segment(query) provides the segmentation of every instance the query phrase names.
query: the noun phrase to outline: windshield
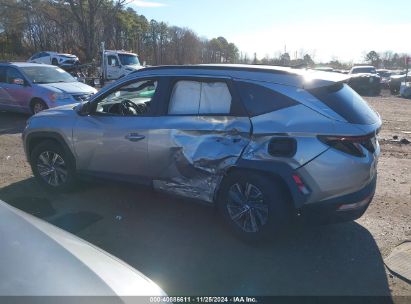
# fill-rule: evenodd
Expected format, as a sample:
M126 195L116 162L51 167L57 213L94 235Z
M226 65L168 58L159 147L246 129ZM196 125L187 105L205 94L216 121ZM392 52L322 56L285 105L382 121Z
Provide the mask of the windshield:
M60 68L56 67L48 66L31 66L27 67L22 67L21 69L27 77L32 83L40 84L53 83L63 83L74 82L78 81L69 74Z
M122 65L138 65L140 64L137 56L136 55L126 54L118 54L120 60Z
M375 74L376 72L375 68L369 67L364 67L362 68L357 68L353 69L351 73L353 74L362 73L368 73Z

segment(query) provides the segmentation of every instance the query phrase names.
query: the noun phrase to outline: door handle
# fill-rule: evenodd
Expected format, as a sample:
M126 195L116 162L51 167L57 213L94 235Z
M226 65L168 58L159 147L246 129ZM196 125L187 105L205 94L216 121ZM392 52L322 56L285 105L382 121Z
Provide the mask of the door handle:
M135 142L145 139L145 136L144 135L140 135L137 133L131 133L127 135L126 134L125 139L126 139L130 141Z

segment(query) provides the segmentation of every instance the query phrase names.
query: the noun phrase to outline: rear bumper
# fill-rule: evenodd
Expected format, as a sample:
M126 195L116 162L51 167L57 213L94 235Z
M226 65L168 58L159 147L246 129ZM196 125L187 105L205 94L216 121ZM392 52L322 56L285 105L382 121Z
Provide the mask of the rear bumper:
M306 204L300 209L300 213L303 219L309 222L330 223L334 223L350 221L358 219L364 214L371 202L375 194L377 177L376 175L373 180L366 186L357 192L320 202L316 203Z

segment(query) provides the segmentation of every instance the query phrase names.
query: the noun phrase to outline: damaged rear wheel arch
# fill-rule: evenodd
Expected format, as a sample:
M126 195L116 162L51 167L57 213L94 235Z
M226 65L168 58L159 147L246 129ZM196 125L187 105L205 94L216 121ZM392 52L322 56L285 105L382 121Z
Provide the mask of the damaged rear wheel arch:
M241 173L242 174L252 173L261 175L269 179L279 187L280 187L285 196L289 206L290 211L294 211L295 207L291 193L289 188L287 184L281 176L273 172L267 172L256 169L244 168L234 166L227 169L224 175L215 192L214 198L215 206L216 208L218 204L218 198L223 185L229 175Z
M241 239L252 241L258 241L267 237L274 237L280 234L283 229L291 223L292 213L291 205L289 201L290 197L288 191L280 177L256 170L252 170L239 168L231 168L224 177L219 188L216 200L216 208L224 221L232 231L238 235Z

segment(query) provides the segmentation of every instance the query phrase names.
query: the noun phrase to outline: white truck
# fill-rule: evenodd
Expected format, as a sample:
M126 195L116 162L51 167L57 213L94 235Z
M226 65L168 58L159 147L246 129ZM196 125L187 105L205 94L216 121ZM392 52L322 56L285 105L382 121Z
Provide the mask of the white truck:
M139 61L137 54L132 53L124 51L112 50L103 50L100 57L100 81L103 86L103 82L109 81L116 80L137 70L143 68Z
M99 53L98 60L95 61L94 59L92 63L73 65L64 69L79 80L92 86L103 86L107 82L114 81L135 71L144 68L140 63L138 56L134 53L121 50L105 50L103 42Z

